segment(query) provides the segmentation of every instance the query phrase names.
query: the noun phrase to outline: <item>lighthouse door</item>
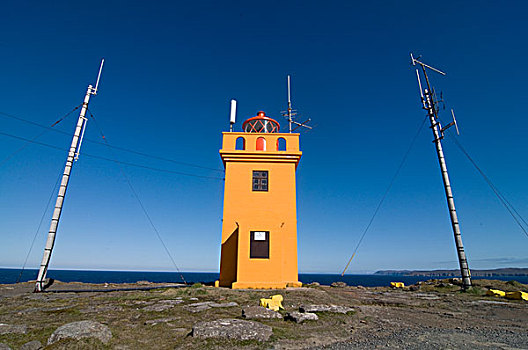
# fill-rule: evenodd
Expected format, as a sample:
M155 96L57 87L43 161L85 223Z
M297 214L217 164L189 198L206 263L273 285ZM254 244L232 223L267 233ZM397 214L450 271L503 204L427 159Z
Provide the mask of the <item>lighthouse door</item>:
M250 231L250 258L260 258L269 259L269 231Z

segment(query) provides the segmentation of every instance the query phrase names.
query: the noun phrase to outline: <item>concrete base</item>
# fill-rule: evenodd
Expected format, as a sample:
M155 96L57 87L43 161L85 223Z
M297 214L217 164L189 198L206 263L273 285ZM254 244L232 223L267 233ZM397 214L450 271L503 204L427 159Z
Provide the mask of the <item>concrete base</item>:
M301 287L303 282L295 281L293 282L236 282L232 283L231 288L234 289L284 289L287 287Z

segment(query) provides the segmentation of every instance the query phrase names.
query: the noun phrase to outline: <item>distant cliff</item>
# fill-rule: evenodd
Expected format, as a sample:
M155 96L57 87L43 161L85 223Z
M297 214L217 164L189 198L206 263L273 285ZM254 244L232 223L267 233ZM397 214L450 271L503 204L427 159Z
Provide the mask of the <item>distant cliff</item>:
M417 270L387 270L379 271L375 272L375 275L384 275L407 276L427 276L456 277L460 276L460 269L454 269L452 270L431 270L427 271ZM471 276L478 277L510 276L528 276L528 268L498 268L500 269L481 270L471 269Z

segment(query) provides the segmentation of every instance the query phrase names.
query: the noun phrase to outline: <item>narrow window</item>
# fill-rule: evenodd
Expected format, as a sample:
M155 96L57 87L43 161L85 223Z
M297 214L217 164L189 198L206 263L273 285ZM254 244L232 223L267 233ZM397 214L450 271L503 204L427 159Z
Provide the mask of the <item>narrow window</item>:
M266 151L266 139L262 137L259 137L256 141L256 150L261 151Z
M242 137L238 137L236 140L235 150L245 150L245 139Z
M282 138L278 138L277 143L277 150L280 151L286 151L286 141L285 139L281 137Z
M268 171L253 171L253 175L252 190L255 191L268 191Z
M269 259L269 231L250 231L250 258L260 258Z

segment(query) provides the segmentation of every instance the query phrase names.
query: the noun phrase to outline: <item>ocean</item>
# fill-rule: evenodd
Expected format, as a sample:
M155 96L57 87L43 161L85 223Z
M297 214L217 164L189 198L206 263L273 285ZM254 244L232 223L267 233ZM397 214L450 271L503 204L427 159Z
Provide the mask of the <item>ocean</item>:
M159 283L181 283L182 279L179 273L175 272L151 272L129 271L97 271L75 270L49 270L47 276L56 280L64 282L106 283L131 283L139 281L147 281ZM329 285L333 282L341 281L353 286L361 285L366 287L387 286L392 281L404 282L407 285L413 284L419 281L424 281L436 277L408 276L364 275L358 275L348 274L343 276L336 274L306 274L300 273L299 280L304 283L318 282L323 285ZM183 272L182 275L187 283L211 283L218 279L220 273ZM0 269L0 284L15 284L20 273L20 269ZM499 276L495 277L484 277L488 279L495 279L507 281L511 280L515 280L522 283L528 284L528 276ZM23 282L36 279L38 270L30 269L26 269L19 280ZM479 279L479 277L473 277L473 279ZM438 276L437 278L446 278Z

